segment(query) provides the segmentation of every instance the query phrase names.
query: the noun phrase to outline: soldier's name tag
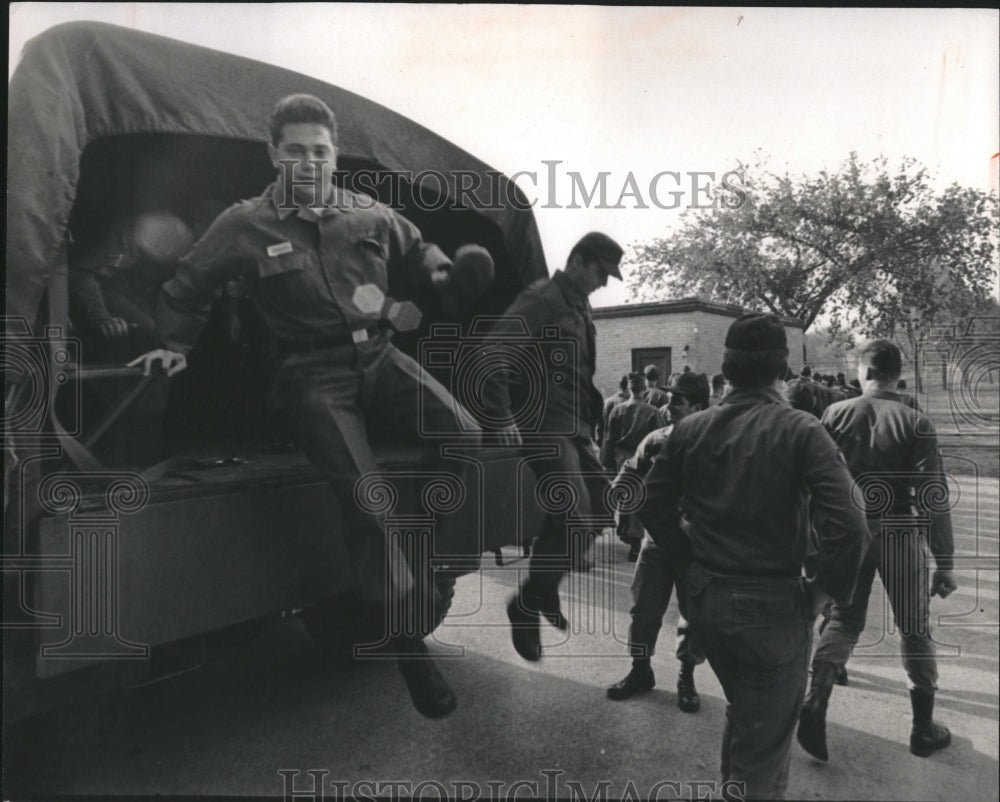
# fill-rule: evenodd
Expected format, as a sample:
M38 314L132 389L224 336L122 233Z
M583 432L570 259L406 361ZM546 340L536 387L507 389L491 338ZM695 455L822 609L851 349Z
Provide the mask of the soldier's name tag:
M267 246L267 255L272 258L293 252L293 247L291 243L287 241Z

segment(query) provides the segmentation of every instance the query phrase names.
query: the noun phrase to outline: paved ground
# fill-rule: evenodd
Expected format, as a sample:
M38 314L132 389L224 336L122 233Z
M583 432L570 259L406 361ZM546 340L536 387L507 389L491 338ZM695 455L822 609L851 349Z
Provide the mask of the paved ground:
M307 791L319 776L331 800L337 787L357 796L392 796L395 780L404 794L472 799L586 795L588 800L605 789L608 798L704 797L695 782L716 780L724 705L721 690L707 665L696 672L704 708L696 716L679 712L673 691L677 668L671 654L675 607L667 613L661 650L653 660L659 683L654 692L623 704L607 701L603 690L627 671L624 649L631 570L623 545L606 536L597 543L597 570L564 586L564 603L574 628L567 639L550 627L545 632L546 655L539 664L527 664L512 651L503 608L518 579L517 551L507 552L512 565L497 570L487 558L484 572L461 580L453 611L433 647L461 702L458 710L445 721L427 721L413 711L394 665L382 661L347 669L322 665L297 619L271 622L253 641L210 656L201 670L125 694L116 704L88 708L89 723L80 729L70 758L55 762L32 755L33 768L7 763L5 798L40 798L43 794L284 796L294 771L294 791ZM801 799L927 800L996 800L998 785L998 481L963 478L955 517L959 556L984 559L990 570L960 569L958 593L932 605L941 656L937 714L954 732L953 746L926 760L908 754L909 706L905 679L880 594L875 592L866 635L849 667L850 686L836 689L829 708L831 763L819 764L795 746L789 797Z

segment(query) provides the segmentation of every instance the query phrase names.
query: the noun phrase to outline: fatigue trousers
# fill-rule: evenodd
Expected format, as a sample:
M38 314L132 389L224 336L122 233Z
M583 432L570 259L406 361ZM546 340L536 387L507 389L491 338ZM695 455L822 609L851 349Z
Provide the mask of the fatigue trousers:
M688 572L690 622L727 698L726 720L721 751L721 780L745 783L745 799L782 799L787 786L792 739L804 697L813 622L801 580L794 578L718 575L695 561Z
M931 692L936 691L938 677L935 648L930 634L929 613L930 596L927 545L918 532L901 530L887 536L881 532L881 521L869 521L873 539L862 563L852 603L845 608L833 603L812 663L829 662L841 667L847 662L865 627L871 591L876 571L880 575L901 637L901 657L911 688Z
M634 659L652 658L664 615L668 608L672 592L676 589L677 606L679 610L675 653L678 660L683 663L700 664L705 661L705 656L696 637L692 634L688 619L687 564L672 558L646 534L643 541L631 584L631 621L629 631L629 654Z
M414 360L393 347L386 333L381 333L366 342L285 356L276 373L273 401L299 445L330 482L343 513L343 535L364 600L394 607L403 621L415 621L420 631L401 633L408 635L428 635L431 615L413 615L413 610L432 610L426 598L431 582L416 583L408 560L397 544L388 539L385 512L370 512L359 505L358 479L379 470L369 439L369 431L379 429L394 439L424 444L426 453L420 467L452 472L464 488L472 488L462 462L447 464L438 457L441 438L421 437L421 431L451 434L464 445L479 446L480 427L439 382L424 372ZM468 545L467 561L478 558L482 533L473 532L463 539Z
M551 447L555 453L550 456L531 459L529 464L536 476L536 495L543 509L547 511L532 544L528 578L531 583L550 590L556 588L570 568L574 556L582 556L603 527L613 520L609 510L606 495L610 482L588 438L563 438L546 439L543 444Z

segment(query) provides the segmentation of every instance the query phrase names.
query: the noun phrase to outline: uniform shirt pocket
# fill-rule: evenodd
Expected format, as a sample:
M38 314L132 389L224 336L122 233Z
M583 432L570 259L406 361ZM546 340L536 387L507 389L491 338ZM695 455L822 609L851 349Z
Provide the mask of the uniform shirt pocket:
M314 276L315 270L310 269L311 261L309 253L293 252L272 257L262 256L257 259L258 289L266 304L281 308L292 314L304 312L316 303L319 292Z
M305 253L293 252L273 257L261 257L258 261L258 275L262 279L306 270L308 257Z

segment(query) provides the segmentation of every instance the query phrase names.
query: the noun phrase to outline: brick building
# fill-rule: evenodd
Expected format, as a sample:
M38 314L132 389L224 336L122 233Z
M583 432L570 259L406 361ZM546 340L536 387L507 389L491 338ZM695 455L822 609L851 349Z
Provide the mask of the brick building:
M611 395L617 388L621 375L633 370L641 370L648 364L657 364L661 370L663 385L670 373L683 371L686 364L695 372L704 372L710 376L721 371L725 335L731 323L746 311L739 307L692 299L677 300L597 308L592 311L597 334L597 347L595 383L604 396ZM784 319L788 340L790 368L797 371L802 368L804 335L802 324Z

